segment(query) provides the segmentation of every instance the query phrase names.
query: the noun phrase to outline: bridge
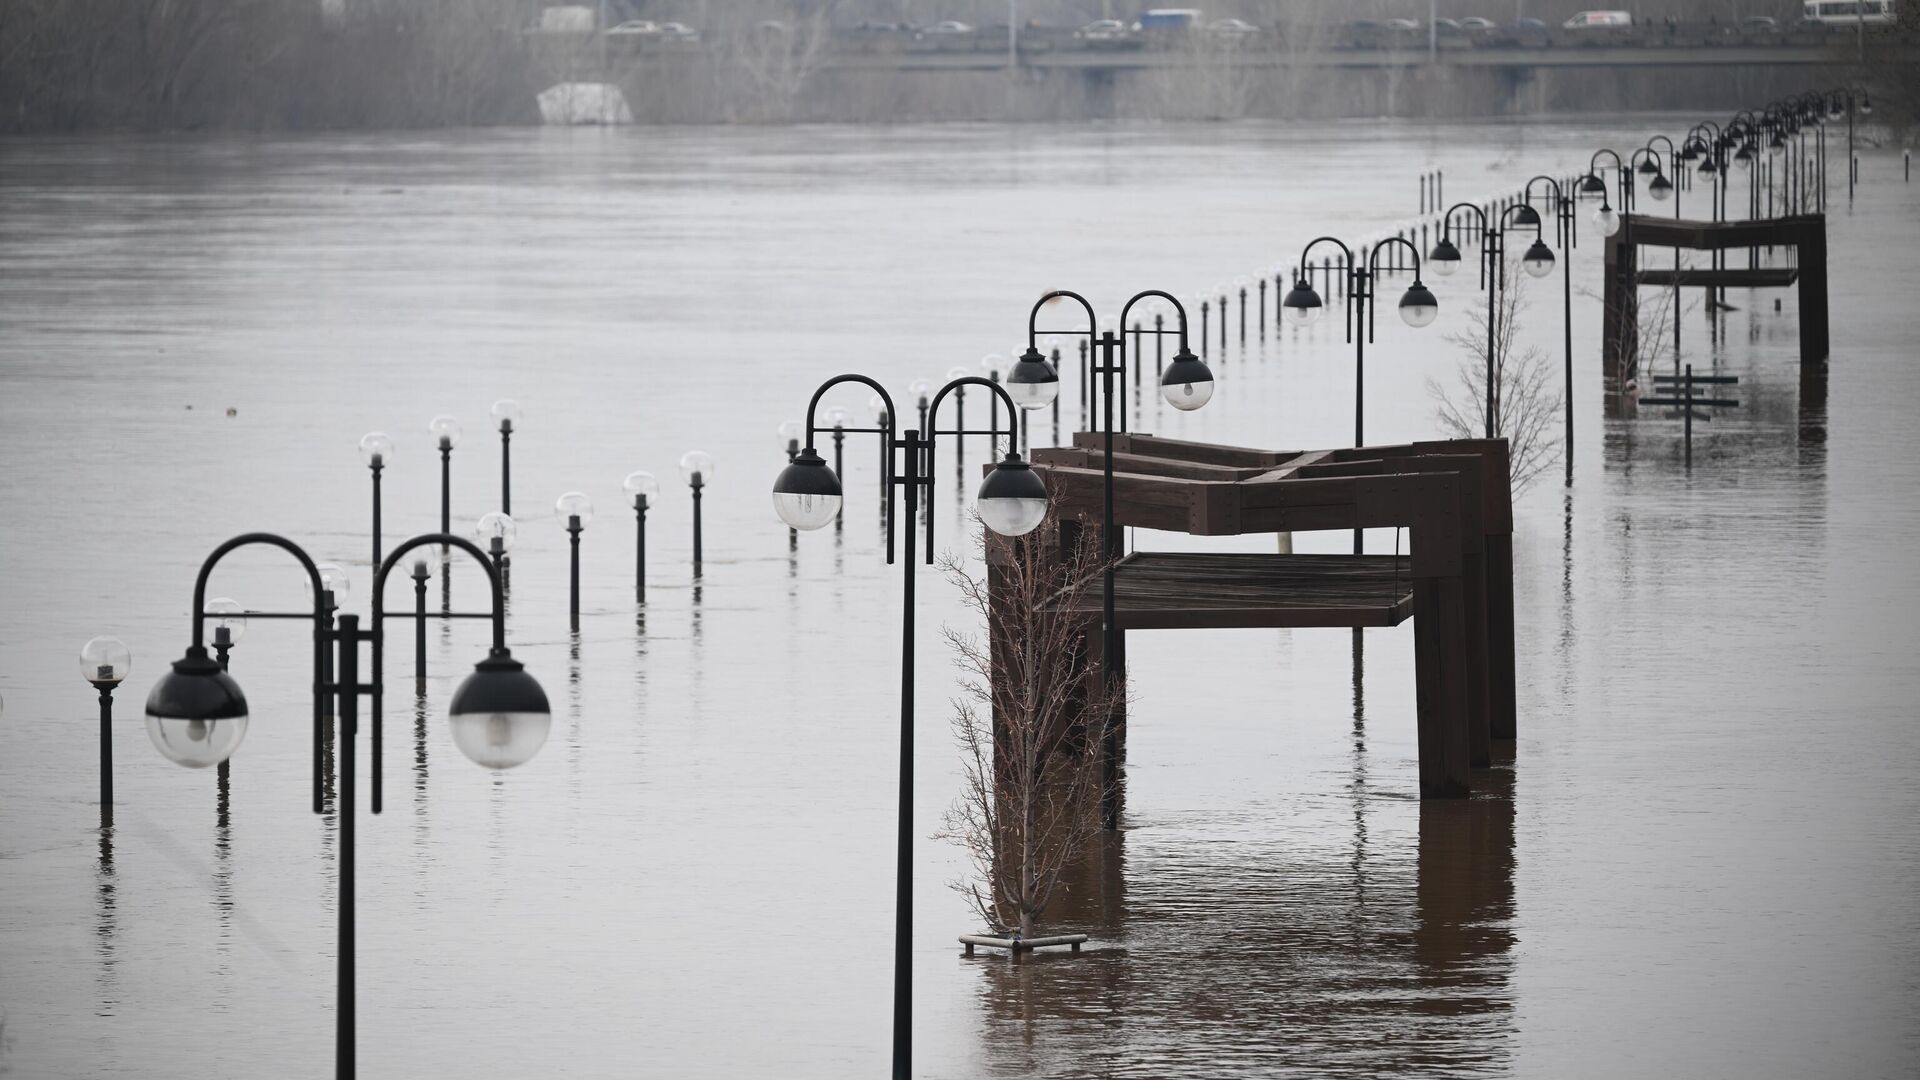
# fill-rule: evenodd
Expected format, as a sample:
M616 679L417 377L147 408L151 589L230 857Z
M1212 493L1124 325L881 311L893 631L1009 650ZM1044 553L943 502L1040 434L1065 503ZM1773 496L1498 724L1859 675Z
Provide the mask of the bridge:
M1429 66L1426 49L1391 48L1301 51L1242 49L1220 54L1168 49L1130 51L1017 49L1011 54L1003 48L832 52L825 58L824 67L859 70L1006 70L1012 61L1027 69L1083 71L1123 71L1190 66L1202 62L1254 68L1399 68ZM1704 67L1811 66L1831 65L1843 59L1825 46L1733 46L1568 48L1452 49L1437 51L1431 62L1434 66L1478 69L1603 68L1665 66Z

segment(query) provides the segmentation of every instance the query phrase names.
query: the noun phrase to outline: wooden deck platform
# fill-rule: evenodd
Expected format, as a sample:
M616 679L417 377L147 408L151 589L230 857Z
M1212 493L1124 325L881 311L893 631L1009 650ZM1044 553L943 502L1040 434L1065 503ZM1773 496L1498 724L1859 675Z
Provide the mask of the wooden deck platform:
M1640 371L1639 295L1641 287L1762 288L1795 287L1798 306L1800 381L1803 402L1824 403L1826 391L1826 366L1829 354L1829 319L1825 217L1821 214L1802 214L1743 221L1678 220L1629 213L1616 233L1606 238L1601 335L1603 398L1609 416L1630 417L1634 405L1626 389L1638 382ZM1782 248L1793 253L1794 267L1661 270L1641 267L1641 248L1721 252ZM1709 311L1714 310L1718 298L1711 290L1707 297ZM1673 320L1673 330L1677 336L1682 322Z
M1115 433L1114 524L1206 536L1365 528L1403 529L1406 554L1366 556L1197 552L1135 552L1115 568L1116 666L1125 671L1127 630L1256 627L1388 627L1412 620L1416 681L1415 717L1422 798L1456 798L1470 795L1473 769L1489 765L1491 742L1517 736L1512 583L1512 523L1508 447L1504 440L1457 440L1332 450L1265 450ZM1035 449L1032 466L1044 475L1059 523L1063 559L1081 530L1101 525L1105 436L1079 431L1070 447ZM1086 620L1084 662L1100 663L1104 593L1093 588L1072 602ZM1125 755L1113 740L1109 777ZM1005 618L996 607L989 620L997 626Z
M1255 553L1200 553L1134 552L1115 567L1115 619L1122 629L1390 627L1412 617L1414 586L1409 556L1270 555ZM1102 595L1081 589L1072 609L1050 601L1049 610L1070 610L1098 619L1102 613Z
M1639 271L1639 284L1650 287L1663 286L1738 288L1761 288L1784 287L1794 284L1799 278L1798 267L1776 267L1751 269L1683 269L1678 271L1650 269Z

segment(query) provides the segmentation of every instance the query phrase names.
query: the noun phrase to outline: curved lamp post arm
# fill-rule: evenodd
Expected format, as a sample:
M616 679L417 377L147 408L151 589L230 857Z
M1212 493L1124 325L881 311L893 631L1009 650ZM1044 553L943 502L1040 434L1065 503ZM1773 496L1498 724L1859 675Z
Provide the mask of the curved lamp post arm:
M415 536L395 547L386 557L376 572L373 587L372 607L375 635L380 634L380 619L384 609L383 590L388 575L406 553L420 547L433 545L458 548L472 556L487 573L491 597L492 651L498 653L506 652L504 596L498 570L488 555L470 540L449 534L429 533Z
M203 562L194 585L194 615L191 644L195 648L204 649L205 596L211 573L220 560L232 551L244 546L263 544L280 548L293 556L307 573L311 585L314 607L313 616L317 624L324 621L326 614L324 595L325 587L314 561L298 544L276 534L260 532L239 535L219 545Z
M1188 326L1187 313L1183 304L1170 293L1155 288L1138 292L1123 305L1120 318L1120 325L1123 330L1127 323L1127 318L1134 305L1141 300L1152 298L1164 299L1174 307L1177 315L1177 330L1180 349L1184 352L1188 346ZM1151 331L1162 333L1166 331Z
M1188 351L1188 326L1186 308L1176 297L1166 291L1155 289L1141 290L1128 299L1122 308L1119 322L1122 358L1121 363L1123 380L1125 376L1126 327L1129 315L1135 304L1143 300L1153 298L1163 299L1174 307L1177 317L1177 334L1180 353ZM1169 331L1157 329L1145 332L1151 334L1165 334Z
M1503 232L1511 226L1510 215L1530 208L1523 202L1508 206L1498 213L1495 220L1495 230ZM1536 230L1536 239L1541 238L1543 224L1535 213L1536 220L1532 223ZM1520 227L1526 227L1523 223Z
M1524 198L1530 201L1534 198L1534 185L1543 181L1551 187L1556 219L1556 241L1564 248L1571 248L1571 242L1569 226L1572 220L1572 208L1565 198L1563 188L1557 179L1541 173L1528 180L1523 192Z
M1598 178L1598 163L1602 154L1607 155L1611 158L1617 171L1624 173L1630 168L1617 152L1609 148L1602 148L1595 151L1590 158L1588 176ZM1622 196L1623 212L1628 195L1623 184ZM1603 207L1607 205L1606 198L1606 193L1603 188L1602 195L1602 201Z
M870 429L840 427L842 433L872 432L880 435L885 449L883 474L881 478L886 515L887 546L886 561L889 566L894 562L895 539L894 524L895 496L894 445L893 434L897 427L898 414L890 394L880 383L864 375L851 373L836 376L822 383L810 398L806 414L806 452L814 452L813 435L824 429L816 424L817 405L826 392L842 384L855 383L869 387L881 398L885 406L885 420L880 428Z
M1371 248L1368 255L1368 271L1370 276L1377 273L1379 253L1395 243L1403 246L1412 253L1414 270L1414 281L1416 285L1421 284L1421 256L1416 245L1402 236L1387 236ZM1377 304L1369 304L1367 308L1367 331L1368 341L1372 343L1374 330L1374 315Z
M934 521L936 516L931 507L936 472L937 435L947 434L962 438L970 432L962 429L941 433L938 424L938 409L949 393L967 385L980 385L986 387L998 397L1011 416L1017 415L1015 402L1001 384L979 376L965 376L950 381L939 389L931 399L927 414L928 429L925 435L926 461L926 474L922 480L927 489L926 540L925 564L933 565ZM1008 457L1016 459L1020 456L1010 450Z
M1323 243L1330 243L1338 247L1342 253L1344 270L1350 279L1355 269L1353 252L1344 242L1333 236L1320 236L1309 242L1303 249L1300 257L1297 281L1308 281L1308 260L1314 248ZM1344 310L1347 342L1351 342L1354 329L1354 291L1349 280L1345 295Z
M236 536L217 547L203 562L194 586L193 619L189 657L204 656L205 592L211 573L219 561L232 551L244 546L263 544L280 548L293 556L307 573L313 599L313 610L310 615L313 627L312 689L313 693L312 740L312 807L315 814L323 813L323 754L326 688L321 675L326 669L326 652L331 634L329 614L326 607L326 591L315 562L298 544L276 534L257 532Z
M1489 231L1489 222L1485 210L1476 204L1462 201L1448 208L1443 216L1442 227L1442 237L1450 242L1451 222L1455 213L1463 209L1471 211L1477 218L1483 234ZM1485 289L1487 282L1487 246L1483 243L1480 248L1479 267L1480 276L1478 286Z
M1029 347L1037 347L1037 317L1042 307L1057 299L1066 298L1076 301L1087 314L1088 328L1084 331L1045 331L1049 333L1070 334L1084 334L1090 338L1095 336L1097 321L1092 305L1081 294L1068 290L1051 290L1040 297L1030 309L1029 320Z
M415 536L400 544L389 553L375 572L371 602L372 680L367 690L371 699L372 731L372 782L371 811L378 815L383 809L384 677L384 588L388 575L405 554L420 547L435 546L457 548L472 556L487 573L491 600L489 615L492 627L491 657L506 657L504 593L498 567L477 545L465 538L448 534L430 533Z
M1042 332L1053 334L1084 336L1090 353L1092 344L1098 339L1097 318L1092 305L1082 294L1069 290L1050 290L1041 296L1030 309L1029 315L1028 338L1029 349L1037 351L1037 335ZM1087 328L1083 330L1054 330L1040 331L1037 327L1037 317L1043 307L1060 298L1070 299L1078 303L1087 316ZM1082 388L1084 394L1091 394L1091 387L1098 380L1088 380L1090 385ZM1086 381L1087 372L1083 366L1080 377ZM930 446L933 441L930 434L924 433ZM930 433L934 426L930 419L928 425ZM931 533L929 533L929 548L931 548ZM1010 426L1018 426L1011 419Z

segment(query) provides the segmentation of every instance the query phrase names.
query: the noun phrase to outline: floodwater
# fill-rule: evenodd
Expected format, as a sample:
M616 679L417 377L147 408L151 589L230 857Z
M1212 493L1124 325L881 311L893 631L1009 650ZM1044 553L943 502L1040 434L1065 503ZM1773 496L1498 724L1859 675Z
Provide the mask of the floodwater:
M462 529L498 503L492 400L519 399L510 641L553 698L553 737L528 766L490 775L456 753L443 717L450 689L485 647L477 622L432 629L428 694L413 698L405 634L388 645L387 812L359 817L359 1049L365 1077L848 1077L882 1073L889 1039L900 569L883 564L872 437L850 440L846 525L790 543L766 496L783 456L774 432L830 374L868 372L894 390L1013 346L1040 291L1074 287L1110 315L1137 288L1189 293L1285 261L1321 232L1361 241L1414 217L1419 170L1445 168L1448 200L1484 198L1693 119L1638 117L1598 122L493 132L282 139L113 138L0 142L0 1072L26 1077L322 1077L332 1068L336 832L307 808L308 639L292 624L255 619L232 659L255 716L227 792L155 754L137 717L147 688L186 644L194 569L227 536L273 529L353 572L348 611L368 609L367 476L354 447L366 430L390 432L386 545L438 525L432 415L460 418L451 504ZM1743 406L1701 425L1690 471L1673 421L1601 419L1596 242L1574 252L1578 469L1570 492L1553 471L1519 500L1516 547L1520 740L1461 804L1416 799L1411 629L1294 631L1166 632L1136 637L1125 827L1076 881L1057 925L1093 935L1080 957L961 958L960 851L930 837L960 785L940 627L968 625L952 585L920 572L914 941L916 1072L927 1077L1606 1076L1897 1077L1920 1061L1920 615L1920 454L1910 281L1920 240L1920 187L1901 185L1898 153L1865 149L1859 198L1833 197L1832 376L1825 410L1799 400L1794 294L1733 293L1717 339L1691 310L1684 348L1699 368L1740 375ZM1335 324L1230 346L1213 404L1190 416L1145 406L1138 429L1273 448L1343 446L1351 438L1351 355ZM1429 379L1449 379L1474 284L1440 279L1441 323L1416 332L1385 315L1368 357L1368 439L1435 437ZM74 659L92 634L117 634L135 653L115 730L117 828L98 829L95 700ZM283 555L246 551L223 563L211 591L264 610L302 605L300 580ZM650 521L650 593L637 614L623 475L644 467L666 482ZM567 543L552 500L577 487L599 507L583 537L583 628L567 632ZM705 578L690 582L691 508L674 463L693 448L718 460L705 504ZM1549 279L1523 324L1558 371L1559 285ZM963 548L958 486L944 469L933 501L944 547ZM1270 546L1140 534L1146 548ZM479 605L475 574L459 569L455 605Z

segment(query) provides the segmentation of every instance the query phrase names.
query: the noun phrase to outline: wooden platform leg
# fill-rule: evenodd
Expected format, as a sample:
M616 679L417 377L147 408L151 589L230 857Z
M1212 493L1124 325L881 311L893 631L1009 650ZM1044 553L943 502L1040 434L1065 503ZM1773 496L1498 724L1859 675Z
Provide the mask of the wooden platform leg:
M1421 798L1465 798L1470 792L1470 762L1464 633L1465 606L1460 578L1423 577L1416 580L1414 590L1417 709L1420 791Z
M1489 601L1486 584L1485 554L1467 554L1462 557L1463 570L1462 587L1465 615L1463 628L1466 660L1465 671L1468 700L1468 738L1470 766L1479 770L1491 765L1490 730L1490 642Z
M1517 739L1517 714L1512 537L1506 533L1486 536L1486 570L1489 626L1491 715L1490 720L1490 737L1497 740Z

